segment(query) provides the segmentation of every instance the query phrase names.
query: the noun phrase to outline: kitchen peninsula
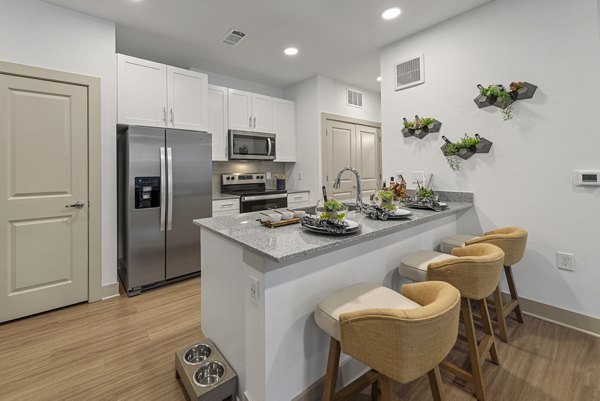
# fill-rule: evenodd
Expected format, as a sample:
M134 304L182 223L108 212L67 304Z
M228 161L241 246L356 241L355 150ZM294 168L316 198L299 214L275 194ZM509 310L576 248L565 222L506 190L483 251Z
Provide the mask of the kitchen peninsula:
M350 212L348 218L363 226L358 234L347 236L327 236L306 232L299 224L269 229L257 223L258 213L195 220L201 231L202 281L201 296L203 333L214 341L238 374L240 400L265 401L300 400L300 396L319 390L319 379L324 375L329 339L314 323L313 312L319 300L337 290L359 282L374 282L398 289L397 266L403 257L418 249L433 249L441 239L457 233L457 221L473 204L473 195L469 193L448 193L448 208L441 211L413 210L410 219L381 221L371 219L357 212ZM346 384L364 372L365 368L356 361L342 359L341 376Z

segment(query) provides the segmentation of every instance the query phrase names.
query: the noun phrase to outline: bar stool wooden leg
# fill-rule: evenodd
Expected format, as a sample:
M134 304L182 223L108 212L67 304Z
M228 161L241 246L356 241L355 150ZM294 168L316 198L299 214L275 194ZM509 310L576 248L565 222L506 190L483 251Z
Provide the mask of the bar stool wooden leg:
M489 346L489 350L491 357L491 359L494 364L499 365L499 360L498 353L494 337L494 333L489 313L487 302L485 298L480 301L480 305L483 328L485 335L481 342L480 349L480 352L482 359L485 355L485 349ZM489 344L488 346L488 342L492 342Z
M371 386L371 401L378 401L379 399L379 380L377 380L373 382Z
M506 325L506 319L504 313L504 307L502 301L502 297L499 285L494 292L493 295L496 314L496 323L498 327L499 333L498 337L504 342L508 342L508 335Z
M381 390L381 401L391 401L393 400L392 391L392 384L390 379L382 375L381 375L379 379L379 385L378 385Z
M479 401L485 401L485 396L483 384L483 375L481 367L481 361L476 333L473 318L471 305L468 299L462 298L462 310L468 345L471 365L472 382L473 382L475 389L475 395Z
M512 266L504 266L505 273L509 287L510 293L512 299L508 313L512 310L514 310L518 323L524 323L523 317L520 309L517 291L512 272Z
M323 394L322 401L333 401L335 396L337 379L339 367L339 362L341 350L341 345L335 338L331 337L325 378Z
M442 382L441 374L440 373L439 366L437 366L428 373L431 389L434 401L445 401L446 399Z

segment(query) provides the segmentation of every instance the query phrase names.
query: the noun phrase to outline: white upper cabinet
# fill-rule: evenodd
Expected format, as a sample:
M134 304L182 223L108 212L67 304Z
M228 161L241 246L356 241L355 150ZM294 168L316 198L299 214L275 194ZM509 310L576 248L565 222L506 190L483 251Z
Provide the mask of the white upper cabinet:
M206 74L174 67L167 66L168 115L168 127L187 130L208 131L208 111L207 107L208 93L208 78Z
M229 119L228 127L232 130L238 130L253 131L252 101L252 93L244 91L232 89L228 89L228 121Z
M228 88L212 85L208 85L208 131L212 136L212 152L214 161L228 161L227 145L228 137Z
M208 127L208 79L206 74L173 67L120 54L117 56L118 70L118 123L124 124L163 127L202 131L206 131Z
M118 122L124 124L165 127L167 120L167 80L166 65L118 54Z
M273 98L263 95L252 93L252 119L253 131L270 133L273 132Z
M295 103L284 99L273 98L273 112L272 125L273 131L276 135L276 162L296 162L296 139L295 116Z

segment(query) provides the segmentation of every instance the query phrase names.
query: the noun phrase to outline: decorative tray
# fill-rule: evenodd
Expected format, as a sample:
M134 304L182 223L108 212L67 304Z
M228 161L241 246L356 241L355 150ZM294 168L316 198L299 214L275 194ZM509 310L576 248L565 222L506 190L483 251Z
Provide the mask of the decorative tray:
M321 234L336 235L347 235L354 234L360 231L361 227L358 223L351 220L338 221L331 219L322 219L305 215L301 222L302 227L309 231Z
M302 219L303 218L290 218L292 219L283 220L276 222L262 221L259 219L258 221L264 226L270 228L275 228L299 223Z
M371 205L366 205L365 208L364 213L373 219L376 219L384 221L389 220L405 219L411 216L413 212L407 211L409 210L399 208L393 211L391 211L378 205L373 204Z
M429 210L440 211L447 208L447 204L443 202L439 202L434 200L423 200L419 201L410 199L404 202L406 207L418 209L425 209Z

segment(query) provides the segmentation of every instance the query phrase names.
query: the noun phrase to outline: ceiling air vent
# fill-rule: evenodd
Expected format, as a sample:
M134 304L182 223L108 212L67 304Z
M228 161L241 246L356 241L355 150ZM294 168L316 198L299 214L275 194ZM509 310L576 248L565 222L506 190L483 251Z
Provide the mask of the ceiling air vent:
M395 90L400 90L424 83L425 82L424 69L424 55L406 60L395 65L395 71L396 83Z
M355 91L350 89L347 89L347 104L350 106L358 107L362 108L363 106L363 94L360 92Z
M234 28L229 31L222 40L222 43L233 47L239 44L239 42L243 40L243 39L248 35L240 30Z

